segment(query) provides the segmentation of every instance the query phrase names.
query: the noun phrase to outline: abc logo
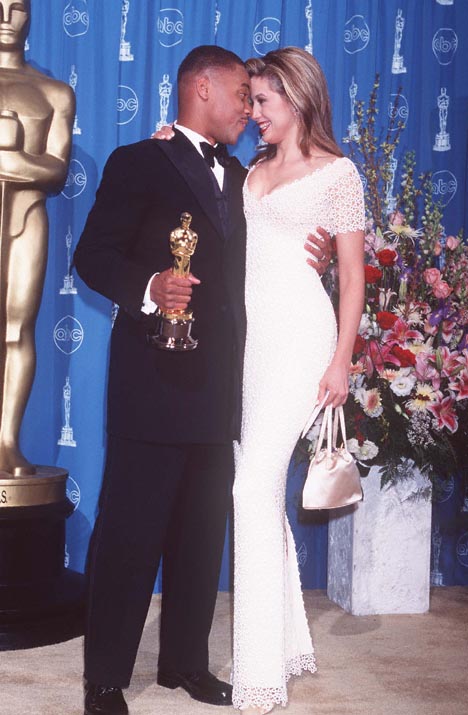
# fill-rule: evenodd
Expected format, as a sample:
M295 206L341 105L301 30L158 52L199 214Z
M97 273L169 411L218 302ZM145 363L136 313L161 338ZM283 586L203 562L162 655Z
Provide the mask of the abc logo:
M447 170L436 171L432 176L432 194L435 202L440 204L441 207L446 207L454 197L457 191L457 180L453 173Z
M159 37L159 44L164 47L172 47L182 42L184 29L184 16L180 10L173 8L165 8L160 10L157 22L157 29Z
M81 323L75 318L73 316L67 315L56 324L53 335L54 342L57 348L63 353L69 355L75 352L81 347L84 337L84 332Z
M306 544L303 542L299 548L297 552L297 559L298 563L301 568L305 566L307 562L308 558L308 552Z
M364 50L368 45L370 38L370 30L363 16L361 15L354 15L345 23L344 38L344 49L349 54L353 54Z
M400 124L405 129L409 114L409 107L408 102L404 95L395 93L390 95L390 99L388 107L388 115L393 121L393 126L391 131L397 131Z
M78 508L81 498L81 493L80 488L77 482L70 476L69 476L67 481L66 494L68 498L74 506L74 511Z
M72 199L80 195L86 187L87 183L87 175L84 167L82 163L76 159L72 159L70 162L69 171L64 188L61 193L66 199Z
M368 190L367 189L368 182L366 177L363 173L359 172L358 171L364 191Z
M433 501L438 503L442 503L449 500L454 492L455 483L453 475L448 479L442 479L438 477L435 477L433 483Z
M440 65L448 65L452 62L458 46L458 37L454 30L450 28L440 28L434 35L432 42L432 49Z
M138 112L139 106L138 98L135 92L131 87L124 85L118 85L119 95L117 99L117 110L118 114L117 125L124 125L130 123L135 117Z
M468 568L468 532L464 532L457 542L456 552L459 563L463 566Z
M76 0L76 3L69 3L66 7L63 14L63 27L66 34L71 37L75 37L83 35L87 33L89 29L89 16L87 8L86 0Z
M254 29L253 36L253 45L255 52L259 55L263 55L270 51L278 48L280 41L280 36L281 24L280 20L274 17L265 17L258 23Z

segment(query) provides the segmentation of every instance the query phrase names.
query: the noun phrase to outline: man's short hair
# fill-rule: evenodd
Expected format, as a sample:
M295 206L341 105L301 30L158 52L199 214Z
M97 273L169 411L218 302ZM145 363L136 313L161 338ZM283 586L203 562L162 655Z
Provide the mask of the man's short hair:
M179 66L177 78L179 86L189 74L198 74L209 69L226 69L235 66L240 66L244 67L244 62L234 53L221 47L213 45L202 45L192 49Z

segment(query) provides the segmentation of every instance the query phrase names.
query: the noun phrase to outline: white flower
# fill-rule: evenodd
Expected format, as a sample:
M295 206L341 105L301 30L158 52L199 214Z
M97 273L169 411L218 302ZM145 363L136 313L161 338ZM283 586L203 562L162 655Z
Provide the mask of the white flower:
M359 388L355 393L355 398L362 407L365 414L373 418L380 416L383 411L383 407L381 403L381 397L377 388L373 388L369 390L365 390L364 388Z
M379 288L379 307L381 311L387 310L392 297L397 295L396 293L390 289Z
M401 369L399 372L391 382L390 385L390 389L398 396L406 396L410 394L413 388L416 383L416 378L414 375L406 374Z
M367 313L363 313L360 323L359 330L359 334L364 337L375 336L380 335L380 330L378 325L376 321L371 318Z
M379 450L376 444L369 440L365 440L362 445L359 445L359 441L354 438L347 440L347 447L349 452L355 455L357 459L363 461L372 459L377 456Z

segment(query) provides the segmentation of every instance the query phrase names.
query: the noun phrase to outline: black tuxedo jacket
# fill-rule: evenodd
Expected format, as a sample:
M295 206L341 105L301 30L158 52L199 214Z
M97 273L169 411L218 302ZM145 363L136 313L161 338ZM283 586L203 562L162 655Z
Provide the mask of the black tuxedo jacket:
M225 188L228 198L228 222L224 231L208 165L185 136L178 131L172 141L148 140L116 149L107 162L96 198L74 256L74 263L82 279L92 288L118 304L120 309L112 332L108 392L108 432L132 439L161 443L223 443L238 437L240 428L242 369L246 325L244 301L245 261L245 223L242 204L242 186L246 171L235 158L225 170ZM198 233L198 243L191 261L191 270L202 282L194 288L191 303L195 319L191 333L200 340L196 350L182 353L159 350L146 343L149 319L140 311L144 293L152 273L172 267L173 259L169 249L169 235L180 223L180 214L185 211L193 215L191 228Z

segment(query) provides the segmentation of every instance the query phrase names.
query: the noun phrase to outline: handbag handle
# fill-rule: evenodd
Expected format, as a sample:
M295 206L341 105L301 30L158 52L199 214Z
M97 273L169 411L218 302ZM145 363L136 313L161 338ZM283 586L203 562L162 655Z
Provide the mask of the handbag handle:
M323 442L325 435L325 430L327 433L327 457L330 458L332 453L332 413L333 409L331 405L327 405L324 414L318 439L315 452L315 457L317 457L321 451Z
M301 438L304 438L307 433L315 421L317 417L322 409L329 395L329 391L327 390L320 404L316 405L310 416L307 421L305 426L302 432Z
M315 454L315 458L320 453L326 433L327 445L327 457L331 457L333 451L337 450L338 432L340 427L344 447L346 450L347 441L343 406L337 407L333 416L333 405L327 405L324 414L316 447Z
M339 406L338 408L335 408L334 422L333 429L333 449L336 449L337 445L338 435L338 427L340 427L343 444L344 448L347 449L347 440L345 422L343 406Z

